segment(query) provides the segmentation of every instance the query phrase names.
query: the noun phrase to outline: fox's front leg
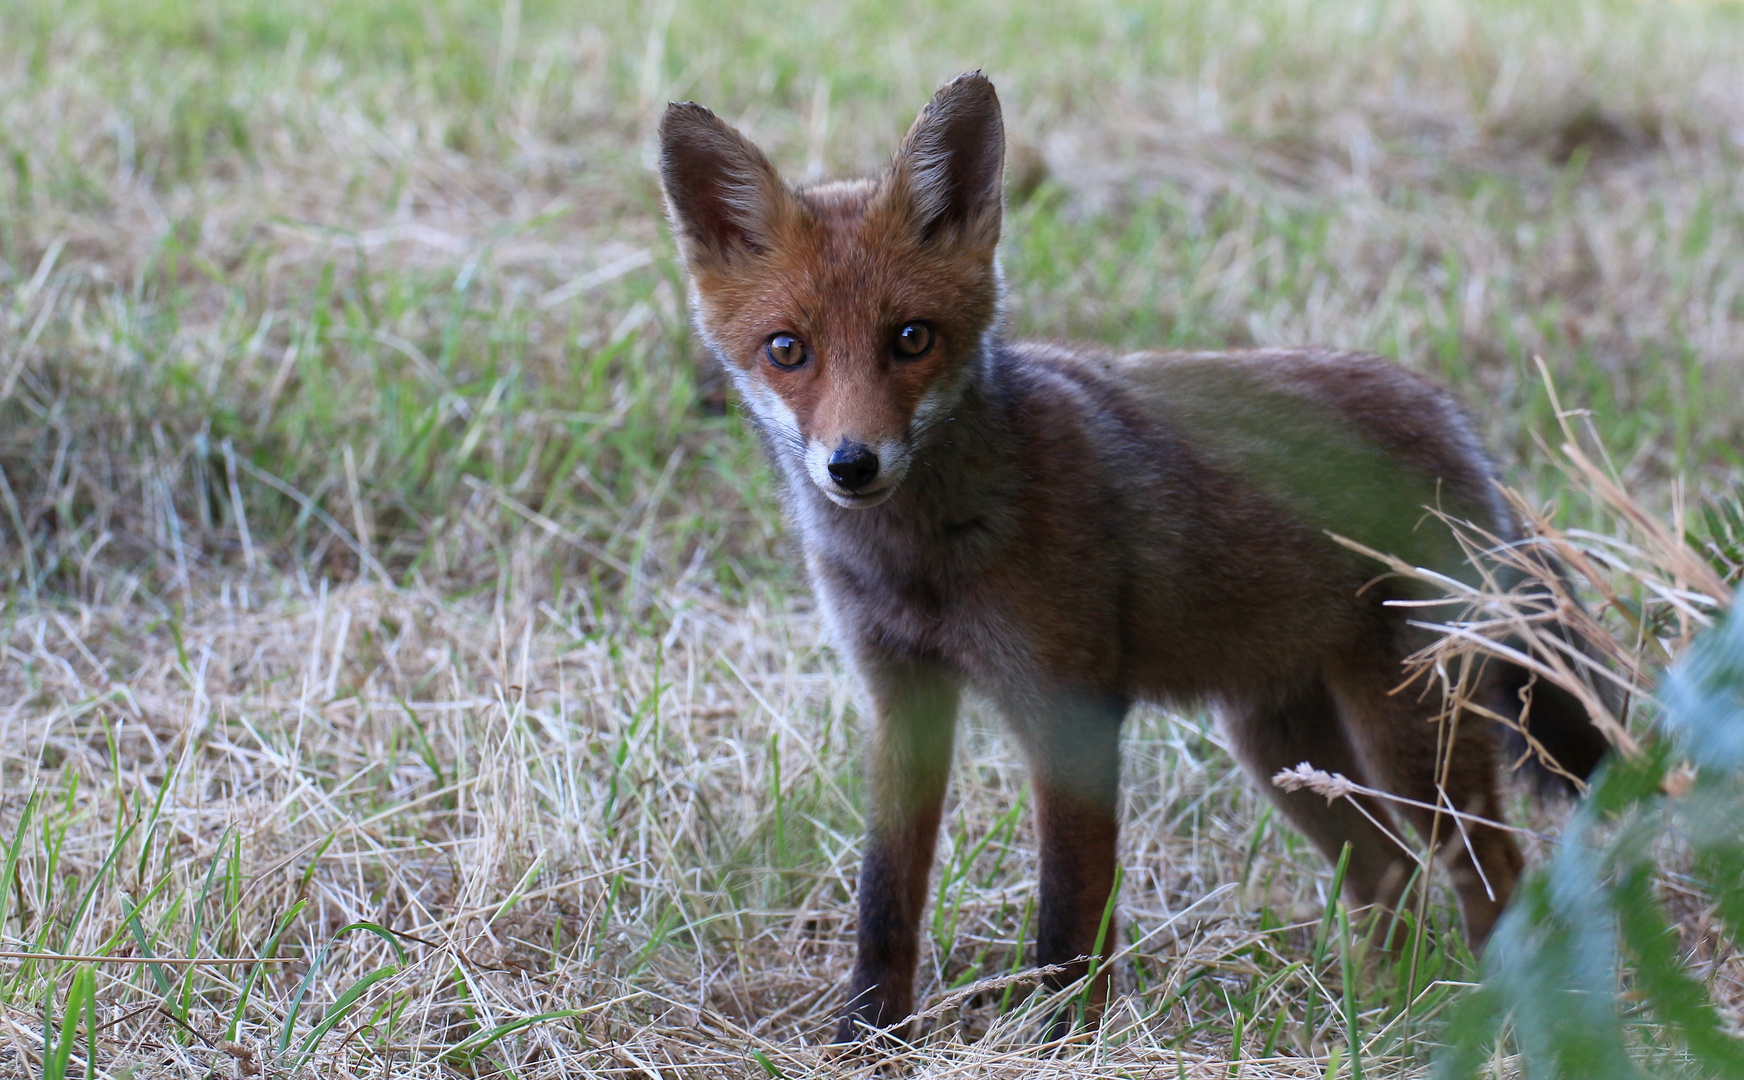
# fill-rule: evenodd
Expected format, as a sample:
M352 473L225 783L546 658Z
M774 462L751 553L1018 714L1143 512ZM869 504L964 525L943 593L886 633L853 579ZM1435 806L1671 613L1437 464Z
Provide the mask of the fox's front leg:
M896 1024L912 1013L920 926L952 753L958 694L957 680L935 666L906 661L861 662L875 712L867 773L869 831L858 886L857 954L847 1003L837 1031L837 1041L844 1044L863 1037L871 1030Z
M1099 934L1103 937L1098 971L1087 999L1086 1022L1094 1027L1102 1014L1113 971L1103 962L1114 950L1114 926L1102 924L1115 881L1118 831L1119 733L1126 706L1122 701L1073 697L1014 717L1028 756L1036 799L1040 852L1040 889L1035 958L1037 965L1062 968L1046 978L1047 986L1058 990L1086 976ZM1048 1039L1070 1033L1071 1012L1064 1009L1049 1026Z

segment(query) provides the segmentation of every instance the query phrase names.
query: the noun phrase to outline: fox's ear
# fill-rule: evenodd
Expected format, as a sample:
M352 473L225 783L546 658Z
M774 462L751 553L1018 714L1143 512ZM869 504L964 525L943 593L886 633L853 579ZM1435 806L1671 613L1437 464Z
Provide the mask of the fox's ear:
M1002 208L1004 140L1000 105L992 83L978 71L957 77L938 91L913 124L896 155L887 185L888 195L903 205L925 239L952 239L991 249L998 241Z
M693 264L711 261L728 262L769 251L780 215L794 207L794 200L769 161L756 146L706 108L687 101L668 105L659 128L661 180L667 206L686 259Z

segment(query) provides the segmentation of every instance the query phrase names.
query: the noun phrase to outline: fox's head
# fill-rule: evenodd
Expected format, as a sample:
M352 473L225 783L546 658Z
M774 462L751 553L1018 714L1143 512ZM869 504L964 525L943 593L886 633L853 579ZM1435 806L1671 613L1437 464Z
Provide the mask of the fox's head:
M991 82L976 72L943 86L915 121L887 170L879 178L798 188L787 185L759 149L708 110L691 102L670 104L660 125L661 183L689 277L693 310L701 337L722 361L773 448L839 506L877 506L901 484L928 429L948 417L984 356L1001 289L995 253L1000 229L1004 140L1000 108Z

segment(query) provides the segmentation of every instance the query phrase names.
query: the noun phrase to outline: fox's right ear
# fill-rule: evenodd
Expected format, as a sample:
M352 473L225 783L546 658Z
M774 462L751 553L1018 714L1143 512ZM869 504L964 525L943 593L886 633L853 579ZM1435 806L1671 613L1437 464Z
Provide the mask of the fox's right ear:
M1001 224L1004 139L1001 109L992 83L978 71L957 77L939 90L915 121L897 152L886 188L886 197L903 210L925 239L948 239L991 251L998 239Z
M660 175L667 206L686 259L694 266L714 262L728 263L770 251L779 219L795 202L766 156L738 132L701 105L686 102L669 104L660 125Z

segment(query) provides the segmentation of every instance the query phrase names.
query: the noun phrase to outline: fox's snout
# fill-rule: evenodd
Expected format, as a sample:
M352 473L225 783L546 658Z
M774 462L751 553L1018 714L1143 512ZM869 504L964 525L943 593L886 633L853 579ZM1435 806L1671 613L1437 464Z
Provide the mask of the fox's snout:
M814 434L805 440L802 465L807 477L826 497L839 506L858 509L878 505L891 496L906 476L912 457L906 438L883 438L866 442L847 436L838 437L832 444Z
M831 456L827 464L827 472L834 482L850 492L857 492L865 488L877 477L879 469L879 459L876 453L864 445L844 439Z

